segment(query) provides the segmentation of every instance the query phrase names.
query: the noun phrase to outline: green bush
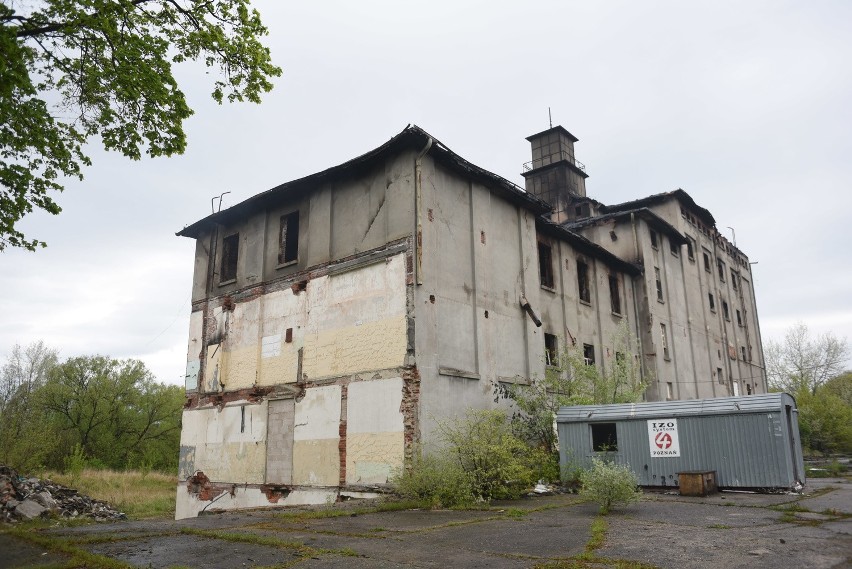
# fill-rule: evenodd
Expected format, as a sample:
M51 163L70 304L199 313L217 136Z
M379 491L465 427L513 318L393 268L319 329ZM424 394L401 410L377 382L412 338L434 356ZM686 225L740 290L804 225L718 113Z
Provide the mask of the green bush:
M457 461L453 460L445 453L429 454L424 455L419 453L409 463L406 469L398 473L392 480L397 492L402 498L420 503L427 507L440 508L465 507L473 504L476 500L472 493L470 481L466 475L461 469Z
M408 463L405 469L393 481L400 495L435 506L449 507L470 505L475 502L488 502L495 499L515 499L524 494L543 475L556 468L549 453L531 447L513 433L510 418L501 410L471 410L463 418L439 424L439 435L443 446L423 456L419 455Z
M592 458L592 467L581 474L582 487L579 495L599 504L601 514L607 514L614 505L625 505L639 501L642 492L637 489L638 481L635 474L625 465L619 465L612 462L606 462L597 458Z

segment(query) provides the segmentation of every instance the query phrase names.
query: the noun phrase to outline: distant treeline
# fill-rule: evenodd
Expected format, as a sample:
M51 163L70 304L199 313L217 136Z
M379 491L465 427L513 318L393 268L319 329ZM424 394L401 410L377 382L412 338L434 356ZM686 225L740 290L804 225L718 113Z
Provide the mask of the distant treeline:
M55 350L38 341L25 348L16 345L0 371L0 463L9 465L24 473L44 468L64 470L70 460L83 458L88 466L99 468L176 471L179 451L181 411L184 401L184 388L158 383L140 360L117 360L102 356L80 356L60 361Z

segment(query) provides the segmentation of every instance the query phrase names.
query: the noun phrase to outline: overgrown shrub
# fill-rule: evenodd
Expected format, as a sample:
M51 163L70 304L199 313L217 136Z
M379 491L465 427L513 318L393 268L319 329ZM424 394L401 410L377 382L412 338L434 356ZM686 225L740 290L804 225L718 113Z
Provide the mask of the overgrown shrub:
M518 498L540 478L543 471L553 467L549 453L531 447L513 433L510 418L502 410L471 410L463 418L439 423L438 432L443 445L424 456L414 459L394 481L400 494L404 497L446 507L467 505L474 502Z
M472 505L476 500L471 491L472 486L469 479L461 469L457 461L453 460L445 451L441 453L427 454L417 453L407 466L406 470L399 472L392 481L398 494L405 499L415 501L434 508L442 508L462 507Z
M614 505L625 505L639 501L642 492L637 488L638 482L636 475L625 465L619 465L612 462L607 462L597 458L592 458L592 467L581 474L582 487L580 491L581 496L599 504L601 514L607 514Z

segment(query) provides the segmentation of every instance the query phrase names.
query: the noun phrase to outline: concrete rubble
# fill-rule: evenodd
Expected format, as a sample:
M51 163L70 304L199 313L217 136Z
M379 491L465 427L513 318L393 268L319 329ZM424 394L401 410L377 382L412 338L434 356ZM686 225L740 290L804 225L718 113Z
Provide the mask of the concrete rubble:
M57 484L48 479L20 476L14 469L0 464L0 522L11 523L39 518L56 517L70 518L85 517L100 521L122 520L127 518L125 514L116 510L106 502L79 494L77 490Z

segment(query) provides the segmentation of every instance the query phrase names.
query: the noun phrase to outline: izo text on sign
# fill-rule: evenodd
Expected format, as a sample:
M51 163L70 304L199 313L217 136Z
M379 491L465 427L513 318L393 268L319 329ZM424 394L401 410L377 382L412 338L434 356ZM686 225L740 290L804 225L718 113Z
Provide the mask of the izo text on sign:
M680 450L677 423L677 419L672 418L668 419L653 419L647 421L648 427L650 453L651 457L680 457Z

